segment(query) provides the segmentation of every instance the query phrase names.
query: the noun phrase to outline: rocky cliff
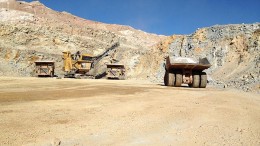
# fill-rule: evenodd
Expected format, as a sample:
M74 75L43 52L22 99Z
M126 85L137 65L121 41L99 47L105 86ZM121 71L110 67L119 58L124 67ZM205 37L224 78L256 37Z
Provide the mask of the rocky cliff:
M149 72L153 72L155 74L149 76L150 79L157 81L162 81L164 73L163 61L167 55L173 56L192 57L196 59L207 57L213 67L205 71L209 74L209 82L215 85L221 86L225 88L229 87L241 89L245 91L259 91L260 85L260 23L253 24L227 25L218 26L220 25L199 29L190 35L173 35L153 48L153 53L146 56L147 60L152 54L160 54L155 56L154 62L147 66L144 62L139 65L149 69L149 66L153 66Z
M56 63L56 73L60 74L64 73L61 71L62 65L62 51L70 51L74 53L77 51L94 55L98 55L118 42L120 45L112 54L102 59L99 65L104 68L104 63L109 61L111 58L122 61L121 63L126 64L130 77L133 71L131 68L135 63L136 54L147 51L154 45L165 38L167 36L160 36L153 34L149 34L140 30L133 29L132 27L112 24L107 24L86 20L72 15L66 12L56 12L46 7L37 1L29 3L18 1L0 1L0 47L1 53L0 61L2 65L0 67L0 75L17 76L32 76L34 73L34 61L39 60L54 60Z
M240 88L246 91L259 91L259 65L260 60L259 56L260 42L260 23L248 24L215 26L199 29L190 35L180 35L166 36L151 34L135 29L131 27L112 24L106 24L83 19L72 15L66 12L56 12L46 7L37 1L29 3L20 1L10 0L1 0L0 3L0 65L0 76L34 76L34 61L39 60L52 60L56 62L56 74L62 75L62 51L67 50L73 52L79 51L95 55L98 55L117 43L121 44L114 51L100 61L98 73L104 71L105 67L104 63L109 62L112 58L118 60L126 66L128 78L148 80L156 82L162 82L164 73L164 62L167 55L175 56L192 57L196 59L200 57L207 57L213 66L207 71L210 83L223 87L231 87Z

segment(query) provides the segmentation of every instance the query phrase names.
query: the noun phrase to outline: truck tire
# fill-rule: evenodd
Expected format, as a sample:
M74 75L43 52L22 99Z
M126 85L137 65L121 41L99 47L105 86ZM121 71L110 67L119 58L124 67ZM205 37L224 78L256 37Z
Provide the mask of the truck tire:
M164 78L164 82L165 86L174 86L175 80L175 74L171 72L167 71L166 70Z
M207 74L205 72L201 72L200 77L200 88L206 88L207 84Z
M164 85L167 86L168 86L168 73L169 72L165 71L164 80Z
M75 74L75 79L81 79L81 76L79 74Z
M177 73L176 71L176 77L175 86L177 87L181 87L182 83L182 74L179 70Z
M192 87L195 88L199 88L200 86L200 75L199 74L195 72L194 74L193 72L193 78Z
M50 72L50 77L53 77L53 74L54 73Z

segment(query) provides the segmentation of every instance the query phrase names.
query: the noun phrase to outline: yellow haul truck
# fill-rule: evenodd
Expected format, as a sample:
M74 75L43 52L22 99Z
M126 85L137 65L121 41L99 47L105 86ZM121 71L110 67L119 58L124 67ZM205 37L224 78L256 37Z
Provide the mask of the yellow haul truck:
M125 80L126 78L125 72L126 72L125 68L123 64L107 64L107 68L106 72L107 76L106 74L107 79L114 79Z
M53 61L35 61L36 71L37 76L40 77L53 77L54 75L55 66L55 62Z
M166 60L164 83L167 86L172 86L179 87L183 84L188 84L190 88L191 87L196 88L206 88L207 82L207 76L206 72L203 72L203 70L207 69L211 66L207 58L198 59L200 60L198 62L192 59L193 58L179 57L167 57Z

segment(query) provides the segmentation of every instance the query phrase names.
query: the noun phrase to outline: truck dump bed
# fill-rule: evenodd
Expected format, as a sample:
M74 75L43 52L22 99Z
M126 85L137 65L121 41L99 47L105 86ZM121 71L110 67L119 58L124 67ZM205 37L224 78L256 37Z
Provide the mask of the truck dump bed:
M35 61L36 71L36 75L37 73L38 77L53 77L54 75L55 66L55 62L53 61Z
M177 57L167 57L166 60L166 68L167 70L174 69L182 69L199 70L201 71L207 69L211 66L209 62L206 57L198 60L200 61L196 61L191 58Z
M125 68L123 64L107 64L107 72L106 70L107 78L110 79L115 79L124 80L125 78Z
M120 64L107 64L107 68L120 68L124 69L125 68L124 65Z

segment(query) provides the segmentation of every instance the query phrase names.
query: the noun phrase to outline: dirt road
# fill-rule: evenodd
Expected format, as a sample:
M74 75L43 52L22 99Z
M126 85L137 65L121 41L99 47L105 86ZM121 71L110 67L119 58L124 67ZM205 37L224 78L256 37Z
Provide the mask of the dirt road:
M160 85L136 81L81 80L67 79L10 78L2 77L0 80L0 145L35 145L39 146L52 145L63 145L67 146L76 145L156 145L235 145L250 145L255 146L260 145L260 94L245 93L235 90L226 90L209 87L205 89L194 89L185 87L179 88L173 88Z

